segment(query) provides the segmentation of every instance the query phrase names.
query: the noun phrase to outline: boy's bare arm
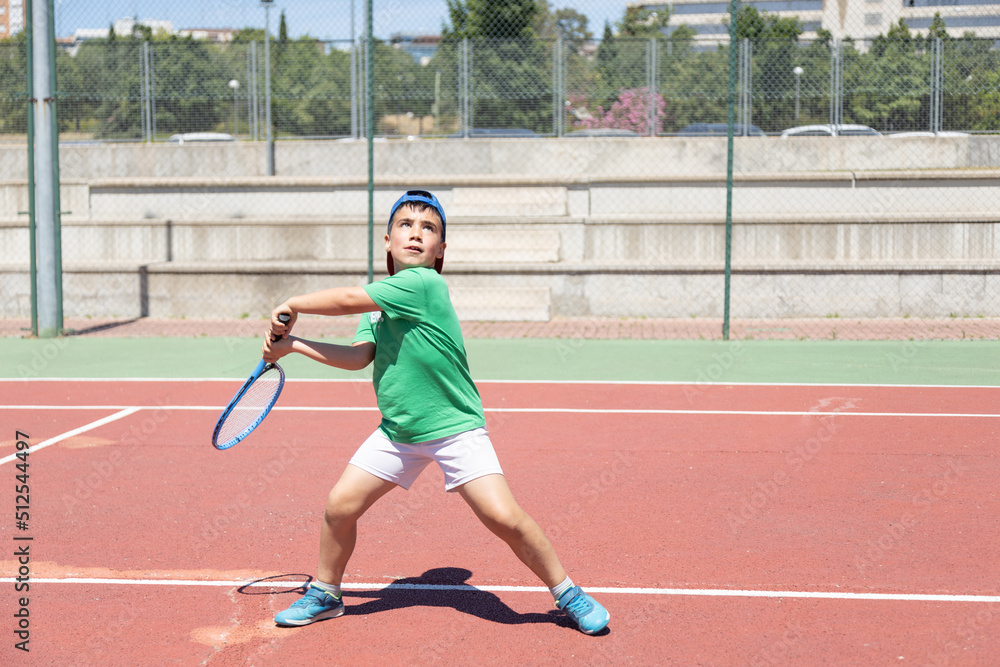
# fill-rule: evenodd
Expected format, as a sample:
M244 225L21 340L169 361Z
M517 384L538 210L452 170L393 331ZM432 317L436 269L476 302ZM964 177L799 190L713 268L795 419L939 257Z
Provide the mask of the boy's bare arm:
M342 288L333 288L289 298L285 303L293 312L331 316L353 314L378 310L379 308L362 287L346 287Z
M273 340L267 335L262 350L262 356L265 361L272 363L289 353L295 352L324 364L347 370L359 370L364 368L374 359L375 351L375 344L370 342L357 342L352 345L344 345L311 341L291 336L277 340Z
M291 332L299 313L325 315L332 316L354 314L379 310L378 306L362 287L347 287L343 288L334 288L301 295L290 298L272 311L269 332L272 337L286 336ZM288 324L278 321L279 314L287 314L291 316Z

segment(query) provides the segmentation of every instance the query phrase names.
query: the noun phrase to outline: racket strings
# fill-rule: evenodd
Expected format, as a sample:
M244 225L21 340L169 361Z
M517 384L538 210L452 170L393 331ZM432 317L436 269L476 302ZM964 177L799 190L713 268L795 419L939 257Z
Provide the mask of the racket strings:
M282 385L282 379L280 371L272 367L260 375L247 389L226 417L219 430L217 441L221 444L226 443L239 436L248 428L257 422L265 410L271 406Z

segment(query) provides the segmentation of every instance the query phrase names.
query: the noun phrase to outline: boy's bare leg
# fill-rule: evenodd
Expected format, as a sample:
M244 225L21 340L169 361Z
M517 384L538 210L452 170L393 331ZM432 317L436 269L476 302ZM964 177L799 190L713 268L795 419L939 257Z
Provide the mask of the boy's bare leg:
M560 563L554 549L541 528L517 503L503 475L491 474L473 480L459 487L458 491L480 520L495 534L507 543L516 555L547 587L552 588L564 581L567 575Z
M328 497L321 529L319 562L317 576L319 581L329 584L340 585L346 567L355 547L357 536L357 521L373 503L397 486L394 482L383 480L349 463Z

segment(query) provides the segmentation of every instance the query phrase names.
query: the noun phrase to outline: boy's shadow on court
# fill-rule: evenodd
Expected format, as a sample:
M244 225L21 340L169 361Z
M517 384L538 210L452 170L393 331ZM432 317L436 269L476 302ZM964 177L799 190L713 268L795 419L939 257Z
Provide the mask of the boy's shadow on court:
M545 613L519 613L510 608L496 594L478 589L466 583L473 573L465 568L443 567L428 570L419 576L400 579L379 590L344 590L345 616L360 616L419 606L450 607L467 614L493 622L507 625L548 623L575 629L573 622L560 611L553 609ZM298 588L293 591L298 594L304 592L304 588ZM359 598L367 601L358 602Z

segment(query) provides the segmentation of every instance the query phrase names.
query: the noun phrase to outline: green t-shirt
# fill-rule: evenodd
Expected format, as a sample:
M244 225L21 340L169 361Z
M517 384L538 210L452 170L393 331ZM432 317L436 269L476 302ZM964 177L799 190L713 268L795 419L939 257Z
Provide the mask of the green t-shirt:
M382 417L381 428L390 440L407 444L422 442L452 435L485 425L481 398L470 374L461 329L444 280L432 267L407 269L363 288L382 310L362 315L354 340L376 343L373 371L373 383Z

